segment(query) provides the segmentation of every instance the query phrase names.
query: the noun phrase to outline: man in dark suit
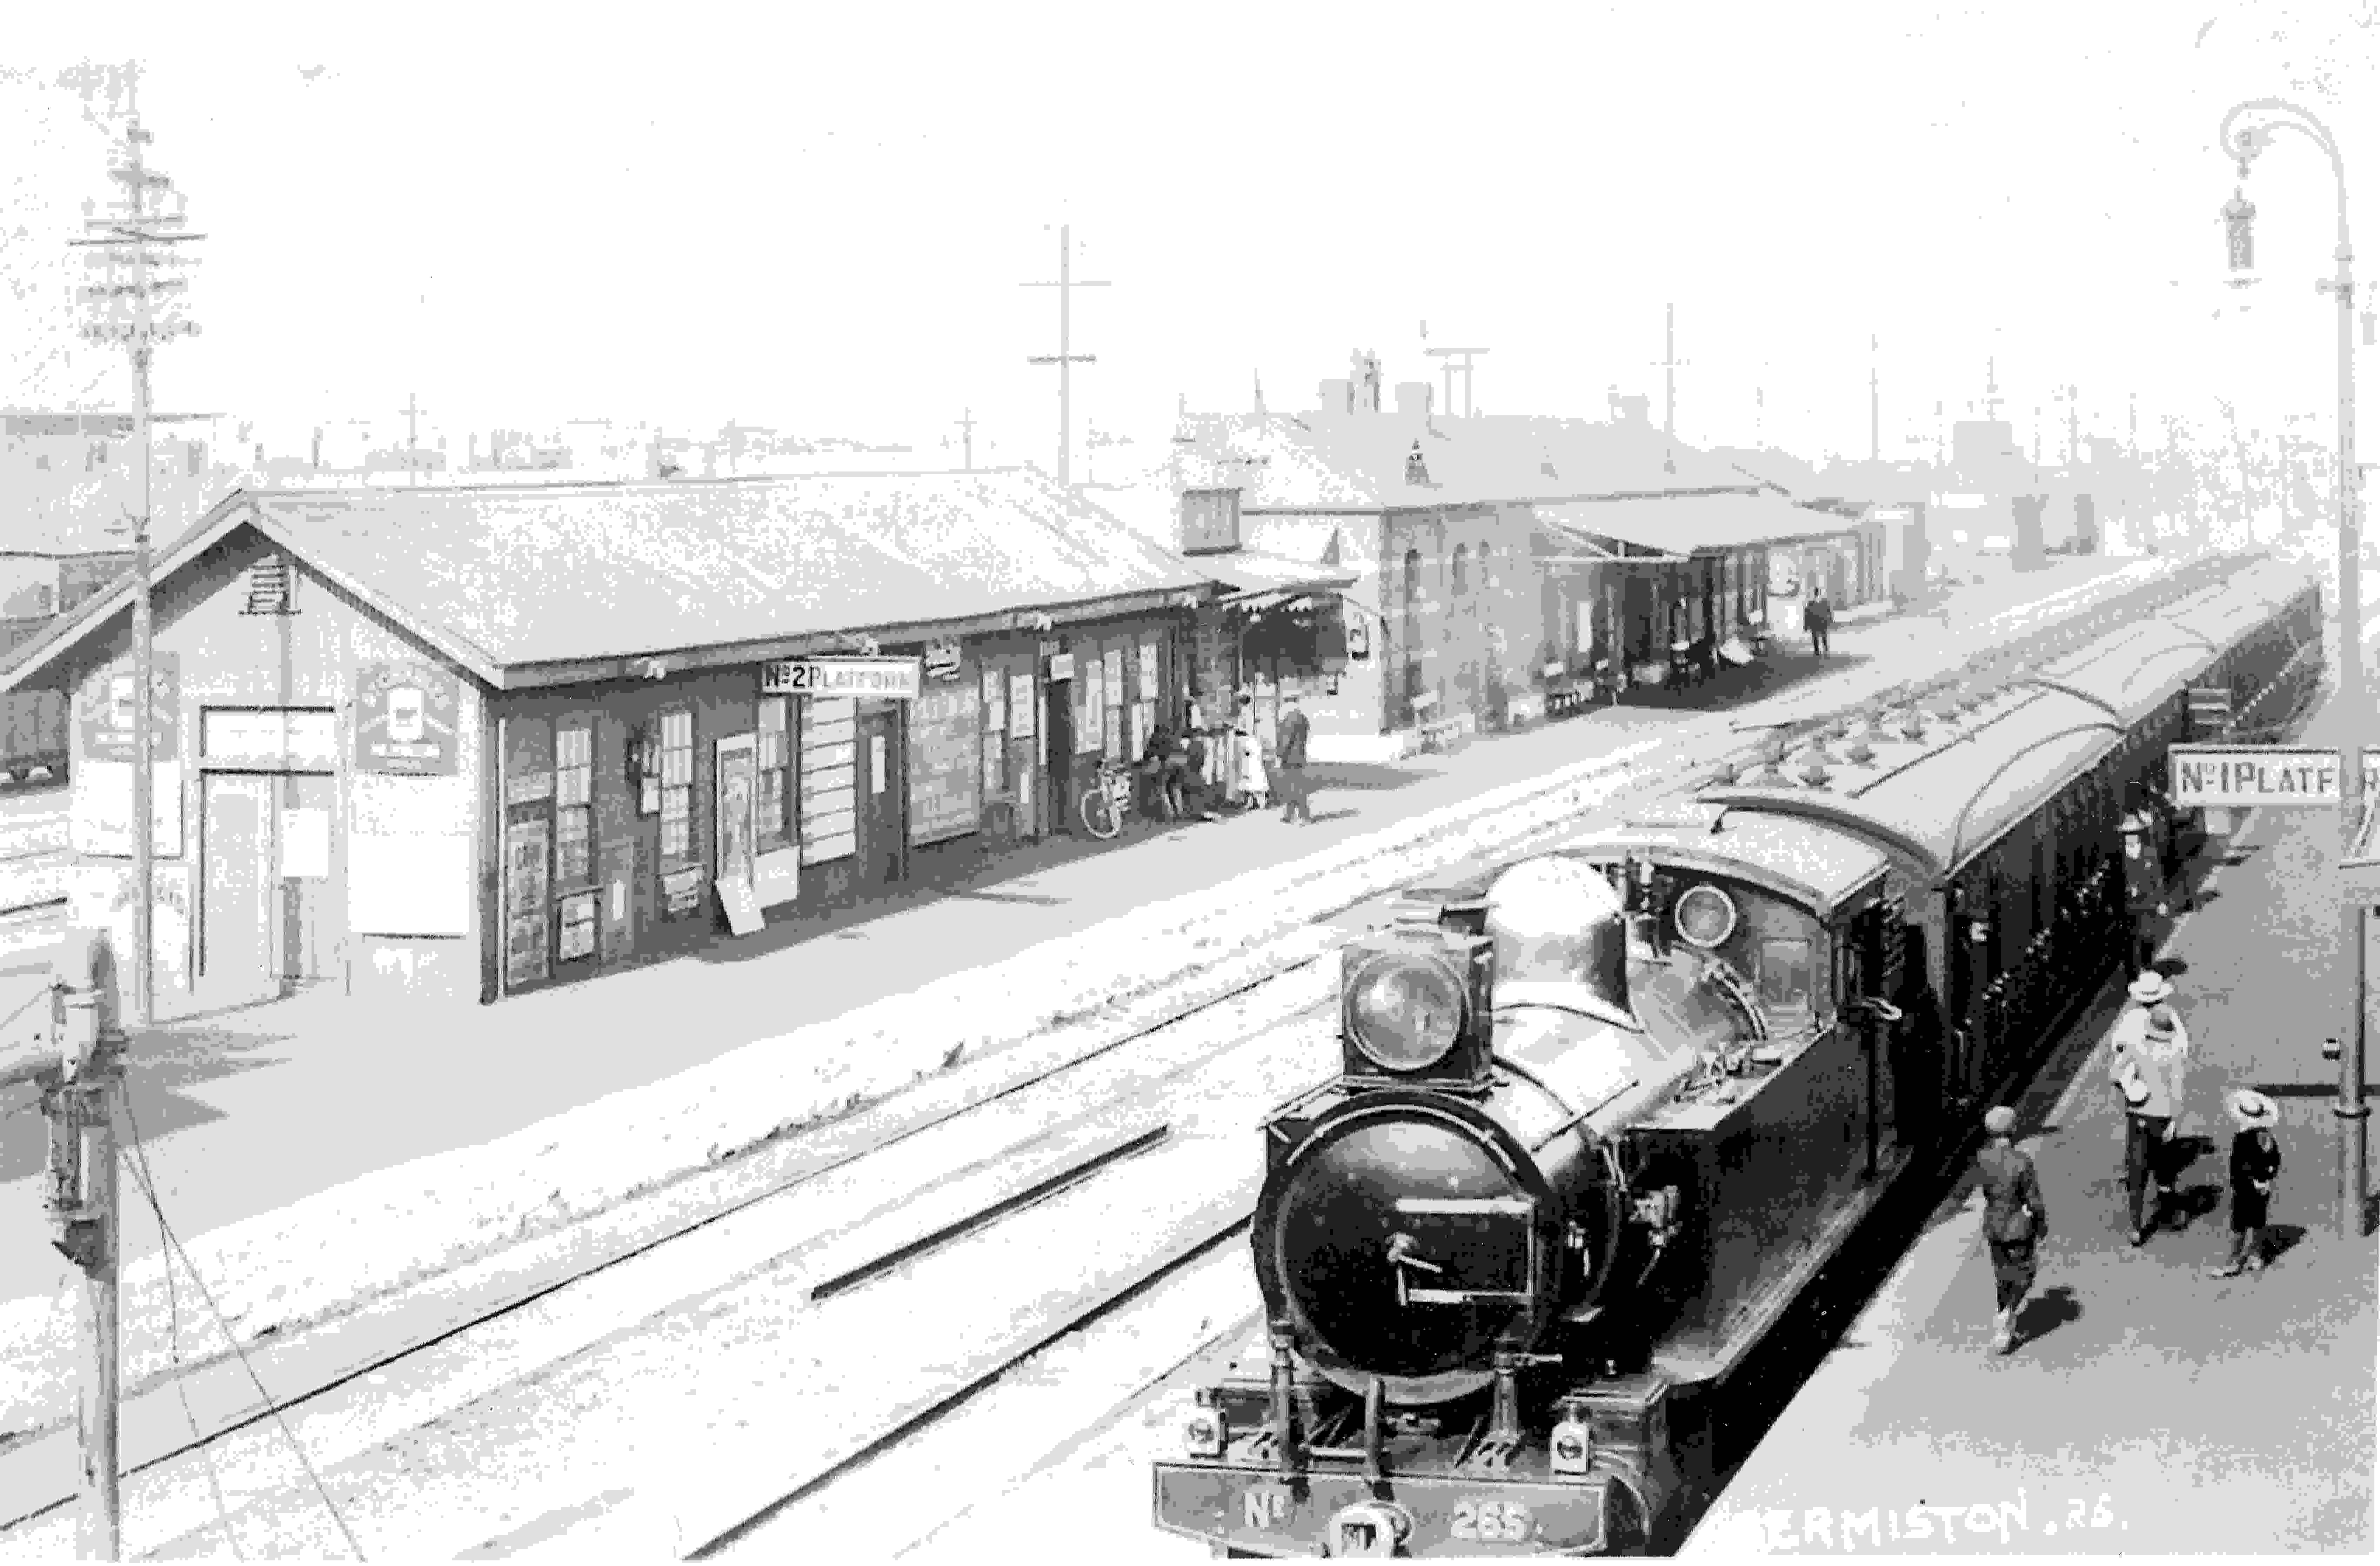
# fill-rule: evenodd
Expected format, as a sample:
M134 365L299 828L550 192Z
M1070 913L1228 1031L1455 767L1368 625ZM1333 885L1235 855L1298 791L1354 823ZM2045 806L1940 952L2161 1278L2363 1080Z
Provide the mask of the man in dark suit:
M1830 630L1833 620L1833 612L1825 591L1822 588L1811 599L1804 610L1804 624L1811 639L1815 655L1824 657L1830 651Z
M1310 726L1293 693L1283 698L1283 709L1276 729L1276 782L1284 806L1283 821L1298 820L1312 823L1309 786L1306 771L1306 750Z

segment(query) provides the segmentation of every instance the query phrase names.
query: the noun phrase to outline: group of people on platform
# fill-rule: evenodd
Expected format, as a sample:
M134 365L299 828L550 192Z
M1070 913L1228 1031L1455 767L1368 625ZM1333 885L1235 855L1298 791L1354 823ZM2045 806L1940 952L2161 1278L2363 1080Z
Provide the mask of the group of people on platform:
M2188 1031L2172 1004L2175 987L2164 975L2151 968L2128 986L2127 1004L2109 1038L2109 1087L2119 1102L2124 1121L2124 1219L2133 1248L2143 1247L2164 1227L2179 1198L2175 1184L2188 1158L2179 1129L2186 1118L2192 1049ZM2016 1312L2035 1281L2038 1248L2048 1219L2033 1158L2014 1146L2015 1112L2000 1105L1984 1118L1987 1142L1977 1160L1985 1202L1983 1229L1994 1273L1997 1305L1992 1347L1999 1354L2013 1352ZM2270 1196L2282 1163L2277 1135L2277 1108L2268 1096L2242 1086L2227 1094L2225 1103L2233 1130L2228 1166L2231 1244L2227 1259L2208 1270L2218 1278L2261 1273L2266 1264Z
M1224 807L1264 810L1278 795L1285 821L1313 822L1307 758L1310 724L1294 693L1284 693L1274 730L1269 763L1257 730L1252 696L1239 693L1229 725L1210 724L1195 698L1184 702L1180 727L1160 722L1149 736L1139 759L1147 810L1163 819L1220 819Z

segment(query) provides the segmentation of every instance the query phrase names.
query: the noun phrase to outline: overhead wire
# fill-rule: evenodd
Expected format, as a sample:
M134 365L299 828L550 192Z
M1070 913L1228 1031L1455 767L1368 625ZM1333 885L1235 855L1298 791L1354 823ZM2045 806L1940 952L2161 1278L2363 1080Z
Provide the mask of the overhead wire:
M177 1256L188 1273L200 1298L291 1449L310 1485L358 1560L369 1559L286 1418L283 1405L268 1392L247 1351L231 1331L210 1290L165 1216L150 1174L144 1143L128 1095L124 1099L128 1124L132 1134L131 1158L125 1161L157 1220L167 1251L166 1265L170 1312L174 1297L171 1282L172 1265ZM226 1515L225 1536L237 1555ZM211 1462L208 1466L211 1486L215 1482ZM197 1434L195 1418L192 1414L193 1434ZM189 1412L186 1392L183 1406ZM223 1499L217 1487L218 1508Z

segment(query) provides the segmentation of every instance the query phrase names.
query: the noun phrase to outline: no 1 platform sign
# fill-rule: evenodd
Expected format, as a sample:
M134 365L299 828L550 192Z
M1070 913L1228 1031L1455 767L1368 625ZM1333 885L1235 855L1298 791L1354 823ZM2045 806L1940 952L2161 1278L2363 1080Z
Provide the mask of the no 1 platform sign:
M2169 796L2180 809L2284 806L2336 807L2340 803L2339 754L2338 750L2254 746L2175 746L2169 751ZM2364 754L2364 789L2367 798L2380 792L2380 748L2368 748Z

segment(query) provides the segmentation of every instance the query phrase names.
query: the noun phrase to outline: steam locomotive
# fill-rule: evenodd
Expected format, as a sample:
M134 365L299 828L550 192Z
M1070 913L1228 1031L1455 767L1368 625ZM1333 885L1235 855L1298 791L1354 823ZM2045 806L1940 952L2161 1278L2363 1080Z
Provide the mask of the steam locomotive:
M1828 730L1798 769L1722 776L1560 850L1408 890L1397 922L1342 953L1340 1071L1263 1123L1266 1174L1250 1231L1267 1328L1220 1384L1198 1390L1182 1459L1156 1465L1157 1524L1243 1555L1597 1554L1658 1548L1708 1487L1735 1374L1898 1187L1963 1148L1979 1106L2022 1078L2124 955L2120 824L2124 784L2155 780L2169 746L2192 737L2190 692L2223 687L2237 721L2290 717L2320 675L2320 591L2292 566L2254 558L2163 613L1985 687L1977 683Z

